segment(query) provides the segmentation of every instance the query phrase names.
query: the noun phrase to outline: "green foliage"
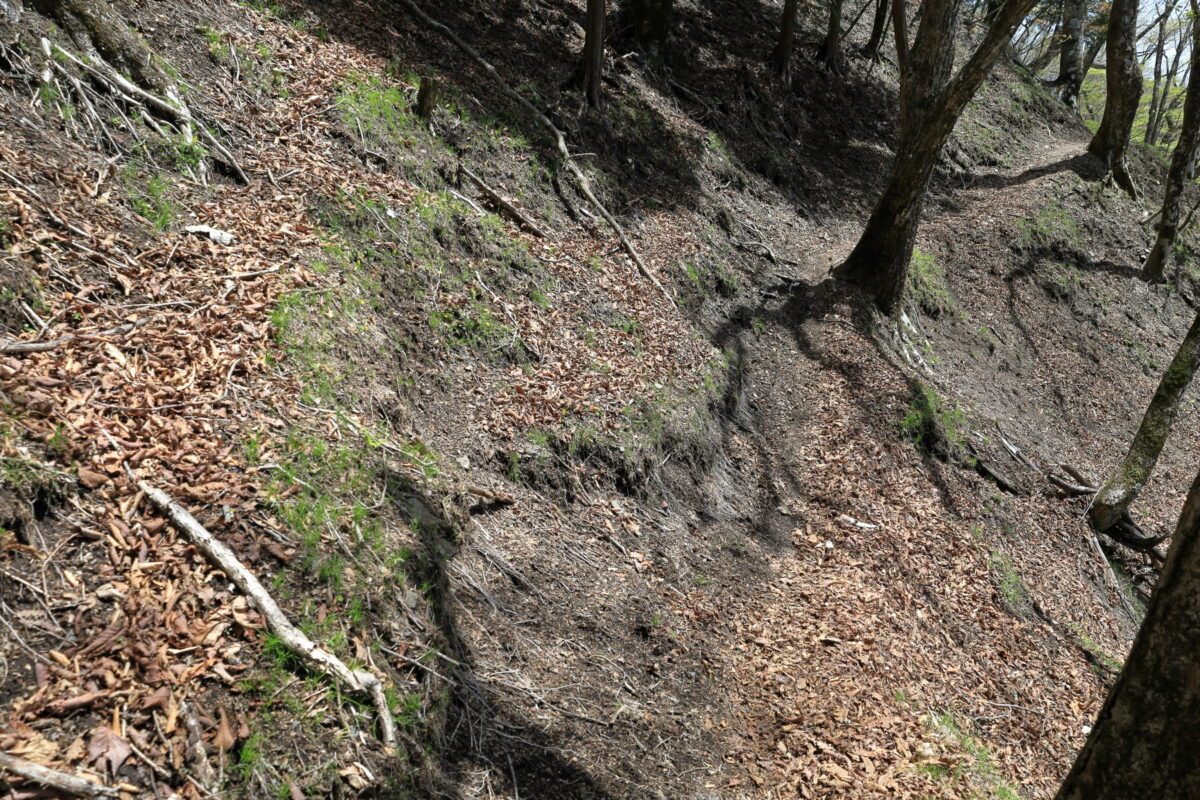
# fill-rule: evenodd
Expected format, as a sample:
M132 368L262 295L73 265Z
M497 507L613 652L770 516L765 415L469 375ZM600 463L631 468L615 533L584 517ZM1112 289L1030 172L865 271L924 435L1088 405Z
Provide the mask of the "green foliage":
M901 436L912 441L924 450L944 456L955 454L962 449L966 441L966 415L958 406L942 398L933 387L917 381L915 395L906 414L897 424L897 429Z
M1035 217L1022 219L1017 222L1017 229L1013 244L1017 250L1028 253L1051 253L1064 256L1077 257L1085 248L1086 241L1084 233L1078 221L1073 218L1070 211L1058 202L1052 202L1039 209Z
M385 83L383 79L377 76L352 73L345 78L336 102L344 121L352 131L360 126L365 135L377 143L410 140L420 120L410 111L410 104L403 90L394 84Z
M139 215L151 222L156 229L163 231L170 227L178 212L177 207L169 196L170 183L165 174L160 173L147 176L131 163L124 172L123 177L129 196L130 207Z
M989 555L989 564L994 575L1001 600L1006 608L1014 615L1023 618L1029 618L1033 612L1033 603L1025 584L1008 555L999 550L993 550Z
M911 299L927 314L933 317L954 312L958 304L949 289L944 269L939 265L934 257L918 248L914 248L907 275L907 290Z
M953 766L937 762L926 762L918 766L919 770L930 777L964 780L973 790L972 797L985 797L991 800L1020 800L1021 795L1003 776L998 761L989 747L969 732L968 724L963 724L950 711L934 712L925 720L932 734L941 740L943 746L954 758Z

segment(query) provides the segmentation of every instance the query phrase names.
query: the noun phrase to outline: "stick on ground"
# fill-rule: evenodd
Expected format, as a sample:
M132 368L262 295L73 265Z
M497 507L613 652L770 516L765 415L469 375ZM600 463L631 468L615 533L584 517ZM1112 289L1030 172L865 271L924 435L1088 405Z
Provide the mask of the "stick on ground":
M390 750L396 746L396 729L380 678L369 672L350 669L340 658L317 645L291 622L252 572L245 567L230 549L199 524L191 514L164 492L144 481L137 481L126 465L128 476L153 504L174 523L207 558L221 569L238 588L251 599L266 621L270 631L312 667L332 677L350 691L371 697L379 717L382 743Z
M30 762L5 753L0 753L0 770L72 796L90 798L119 798L118 789L92 783L83 779Z
M490 200L536 235L542 238L553 238L541 228L519 209L488 185L484 181L460 163L457 168L461 176L465 176L481 190Z

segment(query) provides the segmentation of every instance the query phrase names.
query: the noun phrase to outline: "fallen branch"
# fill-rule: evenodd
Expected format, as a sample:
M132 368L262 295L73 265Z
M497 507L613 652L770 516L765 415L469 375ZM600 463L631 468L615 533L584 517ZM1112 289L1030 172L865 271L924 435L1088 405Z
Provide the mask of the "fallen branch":
M532 115L534 119L552 135L563 163L575 178L584 197L594 206L601 216L614 230L622 246L641 274L649 280L674 306L675 300L648 268L615 218L595 196L585 175L573 161L565 142L564 135L549 118L520 93L511 88L492 65L448 27L432 19L412 0L399 0L399 2L425 24L449 40L475 62L496 84L503 94L517 103Z
M1091 486L1073 484L1066 480L1058 476L1051 473L1047 477L1049 481L1062 489L1072 495L1091 495L1096 493L1097 489Z
M75 796L90 798L117 798L121 794L117 788L95 784L83 779L30 762L5 753L0 753L0 769L14 775L34 782L46 787Z
M494 203L506 212L518 222L523 225L536 235L542 238L553 238L535 223L519 209L493 189L470 170L460 163L457 168L459 176L465 176L473 183Z
M101 332L86 334L71 334L54 340L39 342L8 342L0 343L0 354L20 354L50 351L64 344L77 340L85 340L125 335L145 325L153 317L146 317L131 323L127 323Z
M199 524L191 514L160 489L137 479L126 464L126 474L154 505L173 522L208 559L218 566L237 587L252 600L265 619L271 632L311 666L335 679L352 692L370 696L378 713L383 743L390 751L396 744L396 731L382 683L376 675L362 670L351 670L340 658L318 646L291 622L252 572L245 567L230 549Z
M1000 441L1002 445L1009 454L1022 465L1035 472L1040 472L1028 457L1005 436L997 420L995 424Z
M1106 569L1113 588L1132 622L1136 625L1140 624L1140 619L1121 590L1120 584L1111 563L1105 555L1099 543L1098 537L1094 532L1088 538L1097 556Z

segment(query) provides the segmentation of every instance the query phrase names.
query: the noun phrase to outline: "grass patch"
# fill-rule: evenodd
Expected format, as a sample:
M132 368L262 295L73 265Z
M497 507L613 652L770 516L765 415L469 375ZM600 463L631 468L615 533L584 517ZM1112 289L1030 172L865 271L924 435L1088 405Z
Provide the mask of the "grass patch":
M1024 582L1009 556L999 550L992 550L988 557L988 562L993 574L999 596L1004 606L1015 616L1026 619L1033 615L1033 602Z
M1080 224L1063 205L1057 202L1052 202L1040 208L1034 217L1018 220L1016 234L1012 243L1014 248L1027 254L1048 253L1077 260L1082 255L1086 245L1086 236Z
M940 741L944 750L948 751L948 758L938 761L929 761L918 763L917 770L933 778L947 780L958 780L967 784L972 792L969 796L999 800L1020 800L1021 796L1016 788L1005 779L1000 769L998 761L989 747L978 739L955 715L947 711L933 713L926 718L926 724L931 733Z
M966 441L966 414L956 404L941 397L933 387L918 381L913 399L905 416L896 423L898 433L922 449L943 457L948 457L963 451Z
M159 231L165 231L171 226L178 214L178 208L169 196L170 182L165 173L146 174L135 165L131 164L124 170L123 177L132 210L147 220Z

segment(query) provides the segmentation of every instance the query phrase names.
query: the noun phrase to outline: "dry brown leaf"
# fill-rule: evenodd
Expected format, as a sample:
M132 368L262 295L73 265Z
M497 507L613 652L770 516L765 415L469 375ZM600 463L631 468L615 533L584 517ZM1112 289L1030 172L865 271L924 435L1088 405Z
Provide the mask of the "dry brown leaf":
M127 740L117 734L107 725L102 724L93 729L88 747L88 761L103 771L113 774L122 766L131 754L131 749Z

